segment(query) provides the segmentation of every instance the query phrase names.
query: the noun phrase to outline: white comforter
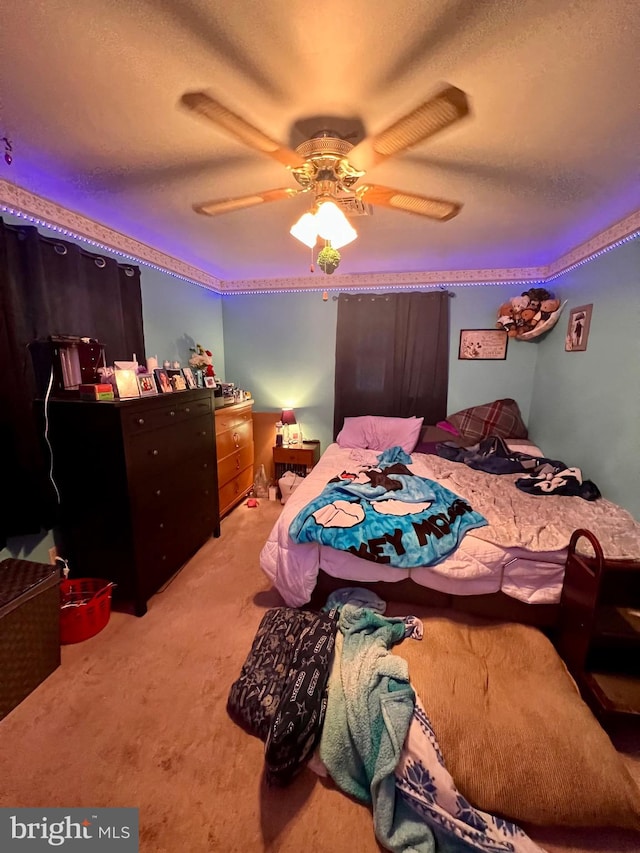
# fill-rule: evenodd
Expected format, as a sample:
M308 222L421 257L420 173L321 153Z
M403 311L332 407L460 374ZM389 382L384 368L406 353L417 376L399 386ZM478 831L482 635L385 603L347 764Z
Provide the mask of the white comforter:
M520 475L500 475L488 474L433 455L413 454L411 469L417 474L437 481L466 500L489 521L488 526L468 531L455 553L436 566L408 570L380 565L316 543L296 544L289 536L289 527L296 513L319 494L332 476L376 461L378 454L372 451L352 450L331 443L314 469L292 493L261 552L259 564L289 606L302 606L310 600L320 567L329 574L347 581L394 581L409 577L421 585L452 594L483 594L500 590L513 597L529 603L556 603L560 597L567 546L572 532L581 526L596 534L608 558L638 558L640 554L640 526L627 511L603 498L590 503L578 497L552 495L534 496L521 491L513 484Z

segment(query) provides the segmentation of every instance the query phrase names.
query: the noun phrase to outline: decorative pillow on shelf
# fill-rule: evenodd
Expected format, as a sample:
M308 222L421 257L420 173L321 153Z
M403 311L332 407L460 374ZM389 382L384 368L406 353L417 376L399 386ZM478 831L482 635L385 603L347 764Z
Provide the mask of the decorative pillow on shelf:
M478 441L487 436L494 435L504 438L528 438L528 433L516 401L510 398L504 398L489 403L471 407L447 416L447 422L455 427L463 438Z
M412 453L418 441L423 423L423 418L402 418L366 415L358 417L346 417L343 426L335 441L342 447L369 449L381 452L391 447L400 446L408 454Z

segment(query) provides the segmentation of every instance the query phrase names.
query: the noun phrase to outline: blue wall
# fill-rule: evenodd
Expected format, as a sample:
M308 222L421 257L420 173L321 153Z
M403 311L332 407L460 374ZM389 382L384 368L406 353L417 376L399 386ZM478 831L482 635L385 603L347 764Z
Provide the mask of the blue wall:
M324 449L332 439L334 386L334 370L337 303L332 296L325 303L319 293L266 294L225 296L223 302L224 347L230 380L251 391L256 401L256 411L280 411L283 405L293 406L305 437L319 438ZM512 285L480 287L452 287L450 336L451 342L448 412L452 413L461 408L503 397L512 397L518 401L525 420L528 416L537 350L529 344L510 342L505 361L461 361L457 359L460 328L494 328L499 306L511 296L519 294L523 288Z
M554 332L560 329L561 334L551 334L539 343L531 402L530 431L549 455L581 468L583 476L594 481L605 497L624 506L640 521L640 240L636 238L563 276L554 283L556 290L568 303ZM591 303L593 307L587 350L582 352L564 352L569 309Z
M448 412L501 397L513 397L519 404L531 436L549 455L581 468L585 476L595 481L606 497L624 506L640 520L640 490L637 485L640 445L640 241L636 239L559 278L548 287L569 303L555 328L543 338L532 342L509 341L506 361L461 361L457 358L460 329L494 328L499 305L528 287L513 284L477 287L452 287ZM323 449L332 440L335 336L337 304L331 293L326 303L319 292L220 296L162 272L141 265L143 313L147 354L186 363L194 341L212 350L217 376L253 392L257 411L278 413L283 405L294 406L305 437L320 439ZM594 307L587 352L565 353L564 342L570 307L592 303ZM46 562L53 535L46 532L14 542L0 556L29 556ZM60 236L41 227L44 234ZM5 220L24 223L7 215Z

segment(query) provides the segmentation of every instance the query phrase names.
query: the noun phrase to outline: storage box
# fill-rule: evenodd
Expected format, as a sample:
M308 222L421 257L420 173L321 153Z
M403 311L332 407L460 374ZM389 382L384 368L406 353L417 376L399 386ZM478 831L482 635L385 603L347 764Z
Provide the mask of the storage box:
M81 384L79 387L79 394L82 399L99 400L114 400L114 390L112 385L107 383L102 383L100 384Z
M59 570L56 566L18 559L5 559L0 564L0 721L35 689L39 684L60 665L60 609Z

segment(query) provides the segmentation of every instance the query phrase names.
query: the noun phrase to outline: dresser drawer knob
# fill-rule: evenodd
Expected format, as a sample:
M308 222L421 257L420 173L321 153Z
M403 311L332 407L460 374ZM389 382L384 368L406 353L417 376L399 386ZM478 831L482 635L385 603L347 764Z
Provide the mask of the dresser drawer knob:
M137 423L140 425L143 425L145 422L143 417L137 419Z
M162 529L164 528L164 523L162 522L159 523L159 528Z
M169 413L171 417L174 417L175 415L176 414L174 410L171 410L170 413Z
M190 408L188 407L189 406L185 407L185 412L188 413L190 412Z
M161 495L161 490L159 489L157 489L155 493L157 497Z
M157 449L153 449L152 451L152 455L154 456L158 456L159 455L159 451Z
M236 469L239 470L240 468L240 462L238 458L236 461Z
M206 430L202 430L200 434L203 436L206 436L207 434Z

